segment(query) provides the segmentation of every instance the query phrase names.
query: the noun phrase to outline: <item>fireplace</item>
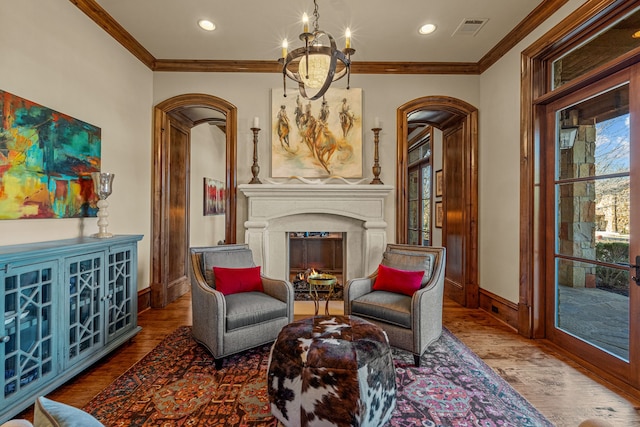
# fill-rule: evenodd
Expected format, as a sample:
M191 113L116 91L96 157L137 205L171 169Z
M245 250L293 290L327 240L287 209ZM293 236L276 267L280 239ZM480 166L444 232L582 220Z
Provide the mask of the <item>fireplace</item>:
M345 264L344 237L345 233L333 232L288 232L289 272L289 282L294 283L300 281L306 281L308 275L313 271L319 273L324 273L336 276L338 284L343 284L343 267Z
M340 233L343 237L343 250L346 255L342 268L343 280L366 276L375 270L381 259L387 240L387 224L384 217L386 198L393 188L387 185L349 184L242 184L237 187L247 197L247 219L244 224L245 228L245 241L252 250L256 264L262 266L263 273L270 277L290 280L290 260L289 233Z

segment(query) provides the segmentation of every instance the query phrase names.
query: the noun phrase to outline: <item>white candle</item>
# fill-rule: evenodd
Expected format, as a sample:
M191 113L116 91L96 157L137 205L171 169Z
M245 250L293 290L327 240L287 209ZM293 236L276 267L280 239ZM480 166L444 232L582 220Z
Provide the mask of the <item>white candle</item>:
M303 33L308 33L309 31L309 19L307 14L305 13L304 13L302 18L303 24Z
M380 122L379 117L375 117L374 124L374 128L380 128L381 126L380 127Z
M254 117L253 122L253 128L259 128L259 117L255 116L257 117Z
M349 28L347 28L345 32L345 48L349 49L350 47L351 49L351 32Z
M288 47L288 43L287 39L284 39L282 43L282 58L286 58L287 56Z

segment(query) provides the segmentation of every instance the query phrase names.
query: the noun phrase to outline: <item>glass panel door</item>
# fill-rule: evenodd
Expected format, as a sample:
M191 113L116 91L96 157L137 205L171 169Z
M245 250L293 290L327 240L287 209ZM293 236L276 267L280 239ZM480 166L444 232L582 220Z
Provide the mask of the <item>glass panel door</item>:
M624 74L607 82L601 82L578 93L574 93L550 106L548 117L553 129L555 145L553 152L553 177L548 188L554 204L549 223L553 225L553 239L549 247L553 289L553 317L548 328L548 334L551 339L593 363L611 369L614 375L622 377L630 373L629 367L633 357L635 325L630 324L634 309L630 297L635 291L635 269L630 267L635 260L637 244L633 232L635 194L632 189L637 187L635 175L631 173L633 148L632 115L633 109L630 105L631 84Z
M558 131L556 164L557 170L556 195L557 217L556 231L557 327L583 340L624 360L629 361L629 268L623 264L629 262L630 210L629 152L630 143L628 93L628 85L627 84L558 111L556 115L556 127Z
M408 171L408 190L407 194L408 204L408 219L407 224L408 238L407 243L414 245L428 246L431 245L431 208L433 201L431 196L432 182L431 153L431 127L420 141L411 145L408 155L409 162Z

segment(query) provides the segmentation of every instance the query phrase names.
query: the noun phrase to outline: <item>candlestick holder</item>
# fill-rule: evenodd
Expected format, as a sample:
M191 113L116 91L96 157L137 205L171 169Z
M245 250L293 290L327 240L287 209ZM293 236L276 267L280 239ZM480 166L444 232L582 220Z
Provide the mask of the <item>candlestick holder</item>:
M382 128L378 127L375 127L371 129L374 133L374 164L372 168L374 179L369 184L383 184L379 177L381 172L381 168L379 164L379 152L378 148L379 142L379 134Z
M258 162L257 146L258 140L258 134L261 129L256 127L252 127L251 129L253 133L253 164L251 170L253 177L249 183L250 184L262 184L258 177L260 169Z
M107 238L114 237L112 233L107 232L108 220L107 221L108 214L107 210L108 204L107 200L106 200L112 191L112 184L115 174L111 173L92 172L91 175L94 185L94 190L99 199L97 206L99 209L97 215L99 232L91 237L102 238Z

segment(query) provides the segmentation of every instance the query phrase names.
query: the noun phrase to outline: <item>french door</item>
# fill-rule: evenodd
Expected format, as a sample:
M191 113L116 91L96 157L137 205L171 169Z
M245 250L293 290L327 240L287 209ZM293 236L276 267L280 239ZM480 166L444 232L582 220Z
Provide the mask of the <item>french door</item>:
M423 139L409 147L408 158L409 163L408 170L408 189L407 193L408 205L407 236L407 243L412 245L427 246L433 245L431 224L432 189L432 163L431 159L432 151L432 134L433 130L429 127L428 131Z
M610 375L636 387L640 386L640 172L640 70L637 65L567 95L546 107L544 157L545 171L543 180L546 208L545 246L546 284L546 336L552 341Z

